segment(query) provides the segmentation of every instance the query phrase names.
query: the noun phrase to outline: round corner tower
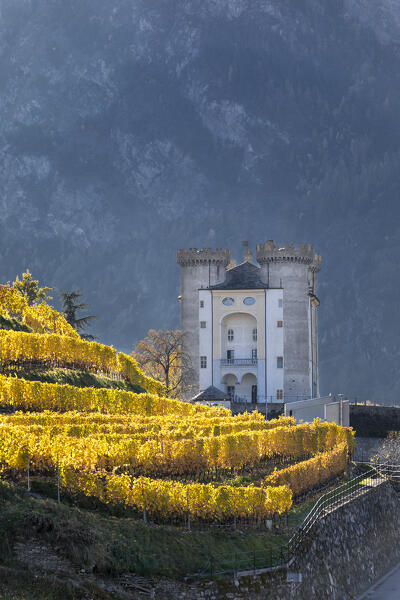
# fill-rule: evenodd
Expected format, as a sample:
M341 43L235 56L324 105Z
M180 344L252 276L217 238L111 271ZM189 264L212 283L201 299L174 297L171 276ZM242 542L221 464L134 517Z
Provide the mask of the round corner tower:
M292 244L287 244L283 247L271 241L256 246L256 257L261 269L261 278L268 288L283 288L284 360L284 396L287 401L319 396L318 368L318 334L317 309L319 302L317 297L316 276L321 266L321 256L315 253L311 244L301 245L297 248Z
M184 341L185 351L189 356L194 367L194 376L193 387L197 390L199 383L199 374L198 370L199 356L199 290L204 289L224 281L226 273L226 268L230 262L230 250L218 248L214 251L210 248L199 249L192 248L190 249L178 249L177 254L177 262L181 268L181 328L184 335Z

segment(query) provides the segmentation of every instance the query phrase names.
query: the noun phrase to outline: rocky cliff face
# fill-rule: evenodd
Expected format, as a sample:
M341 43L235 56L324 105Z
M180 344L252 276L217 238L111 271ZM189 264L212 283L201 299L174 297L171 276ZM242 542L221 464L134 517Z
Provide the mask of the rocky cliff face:
M42 282L62 289L81 288L99 318L95 332L102 340L127 350L152 327L178 326L179 270L174 261L177 247L224 246L240 253L240 240L312 241L325 261L320 276L320 348L322 391L342 391L354 396L394 399L400 390L399 361L399 208L400 10L393 0L292 1L288 0L69 0L3 0L0 11L0 277L4 282L28 266Z

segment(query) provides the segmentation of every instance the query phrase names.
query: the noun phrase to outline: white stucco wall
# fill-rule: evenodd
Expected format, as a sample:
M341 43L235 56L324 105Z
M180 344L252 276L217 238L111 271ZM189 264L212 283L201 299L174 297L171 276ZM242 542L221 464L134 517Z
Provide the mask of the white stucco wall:
M265 353L265 333L264 320L265 310L264 299L265 295L263 289L259 290L219 290L213 292L213 308L214 330L213 340L214 356L214 385L226 391L226 376L231 374L235 377L229 379L229 385L235 384L235 394L242 399L251 402L251 385L256 384L258 401L263 401L265 396L265 373L264 369ZM227 359L227 350L234 350L234 359L252 359L252 349L257 349L257 364L242 366L233 364L228 366L221 365L221 359ZM255 303L249 306L244 304L243 300L249 296L255 298ZM222 301L226 297L234 299L234 304L230 306L224 305ZM230 342L227 335L228 329L232 329L234 333L234 339ZM257 341L253 341L253 329L257 329Z
M253 348L258 350L257 341L253 341L252 335L253 329L257 329L257 320L255 316L248 313L238 312L234 312L225 316L222 320L221 327L221 358L226 358L227 354L227 350L233 350L235 358L251 358L251 352ZM229 342L227 333L230 328L234 334L234 340Z
M199 383L199 390L203 391L212 384L212 310L212 298L211 291L199 289L198 323L199 333L199 351L198 355ZM200 368L200 356L207 356L207 368ZM206 328L200 328L200 321L206 321ZM204 302L204 307L201 307L201 302Z
M283 289L270 289L266 291L266 347L267 379L267 401L276 401L277 390L280 389L284 390L284 371L285 367L284 344L284 330L285 324L283 321L283 327L279 328L276 323L280 320L283 320L283 306L279 307L279 299L283 300ZM283 368L277 368L277 356L284 356Z

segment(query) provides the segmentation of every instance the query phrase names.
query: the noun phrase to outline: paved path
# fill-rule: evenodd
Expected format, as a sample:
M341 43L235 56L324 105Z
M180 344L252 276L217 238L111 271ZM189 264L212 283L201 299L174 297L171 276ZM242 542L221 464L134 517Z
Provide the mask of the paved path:
M382 578L371 588L361 596L357 600L400 600L400 562L395 568Z

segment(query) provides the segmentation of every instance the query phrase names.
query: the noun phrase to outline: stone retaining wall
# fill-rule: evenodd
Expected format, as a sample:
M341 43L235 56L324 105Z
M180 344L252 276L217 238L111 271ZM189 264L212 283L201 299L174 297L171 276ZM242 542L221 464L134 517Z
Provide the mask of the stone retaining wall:
M400 560L400 501L390 483L385 482L362 496L330 513L318 522L312 534L290 568L292 573L302 573L302 583L287 583L285 570L252 577L244 577L234 582L232 577L215 581L204 581L188 584L180 583L165 579L159 580L155 585L153 592L156 600L257 600L351 600L368 588L372 582L381 576Z
M350 424L355 430L357 436L368 437L386 437L387 433L391 431L400 431L400 407L360 405L350 405Z

